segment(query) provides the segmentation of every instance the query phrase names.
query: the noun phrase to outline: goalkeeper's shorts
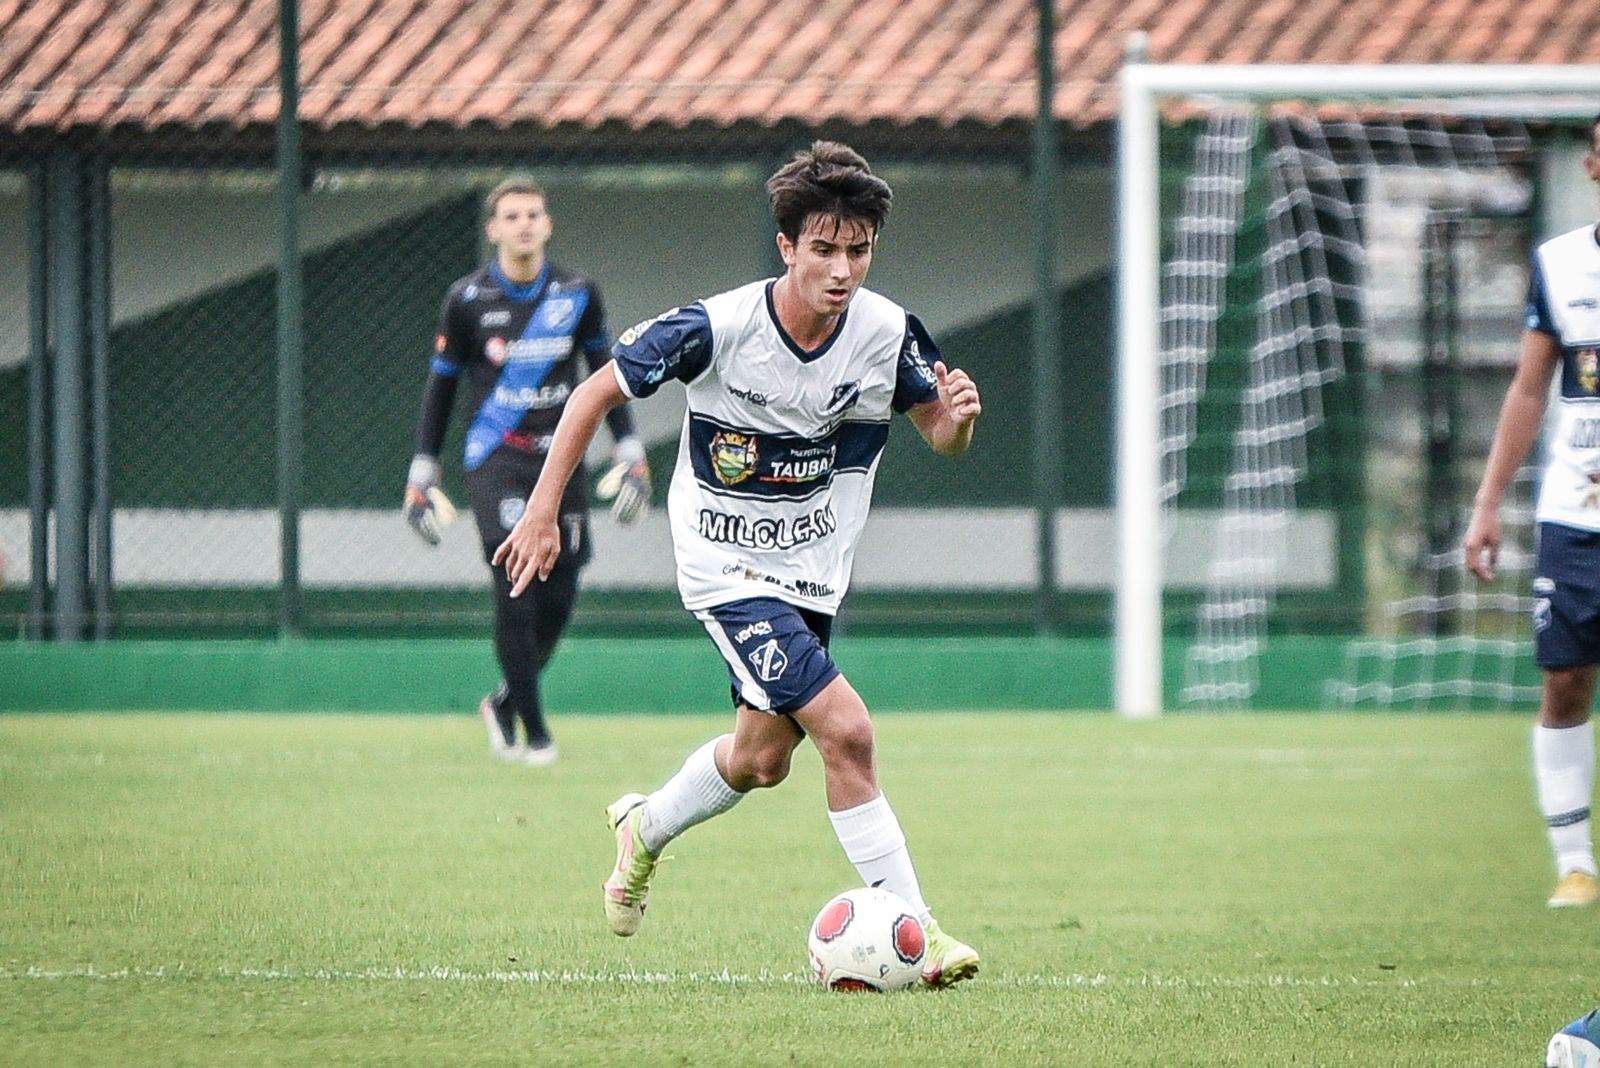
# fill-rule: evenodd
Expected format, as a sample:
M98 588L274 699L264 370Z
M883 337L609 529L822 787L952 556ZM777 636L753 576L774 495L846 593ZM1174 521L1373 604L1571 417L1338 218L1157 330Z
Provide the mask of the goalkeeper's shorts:
M466 473L469 502L483 543L485 561L489 560L522 515L542 467L540 460L502 448L493 453L477 468ZM592 557L585 473L581 465L570 481L563 499L560 516L562 551L556 567L583 567Z

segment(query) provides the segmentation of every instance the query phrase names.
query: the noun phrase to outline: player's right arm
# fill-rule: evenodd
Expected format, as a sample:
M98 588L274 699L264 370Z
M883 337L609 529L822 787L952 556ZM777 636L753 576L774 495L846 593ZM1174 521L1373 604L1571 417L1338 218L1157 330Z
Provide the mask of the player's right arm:
M440 487L442 467L439 457L465 359L472 345L454 289L445 300L419 412L415 450L408 471L403 503L404 516L408 524L419 537L430 545L439 544L441 527L453 519L454 509Z
M1503 403L1483 478L1477 491L1465 541L1466 567L1482 581L1493 580L1502 536L1499 512L1504 492L1530 452L1544 417L1551 380L1561 361L1561 346L1556 337L1539 329L1529 328L1523 334L1518 366Z

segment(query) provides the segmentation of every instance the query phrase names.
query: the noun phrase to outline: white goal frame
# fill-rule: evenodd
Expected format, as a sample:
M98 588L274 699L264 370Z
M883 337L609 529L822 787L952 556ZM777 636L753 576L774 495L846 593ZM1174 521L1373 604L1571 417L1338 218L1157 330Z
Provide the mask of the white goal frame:
M1162 534L1160 431L1160 222L1158 166L1159 101L1165 98L1226 98L1234 100L1353 100L1494 98L1486 114L1516 118L1569 116L1587 106L1590 114L1600 110L1600 66L1434 65L1157 65L1131 60L1121 69L1118 141L1117 343L1115 492L1117 559L1114 602L1113 695L1117 714L1136 719L1156 717L1163 711Z

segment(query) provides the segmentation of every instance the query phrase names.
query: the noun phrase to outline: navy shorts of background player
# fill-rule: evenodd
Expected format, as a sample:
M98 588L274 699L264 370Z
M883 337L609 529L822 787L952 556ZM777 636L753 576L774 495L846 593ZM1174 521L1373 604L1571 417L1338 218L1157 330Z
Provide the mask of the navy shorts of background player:
M453 284L444 303L419 422L417 452L438 457L458 384L464 376L471 391L473 418L466 435L464 464L468 494L486 561L517 522L540 473L564 405L576 385L609 359L609 341L600 294L592 282L547 261L532 282L520 285L507 278L495 260ZM569 622L576 598L578 573L591 556L586 475L581 469L569 483L561 505L562 556L551 575L519 598L510 597L510 584L502 569L491 568L495 598L494 639L503 682L486 701L508 746L515 740L515 719L522 721L531 746L552 752L536 682ZM621 407L607 415L608 426L618 441L633 434L632 414Z
M1536 662L1541 668L1554 669L1600 664L1600 533L1549 522L1539 524L1536 576L1532 584L1535 650Z

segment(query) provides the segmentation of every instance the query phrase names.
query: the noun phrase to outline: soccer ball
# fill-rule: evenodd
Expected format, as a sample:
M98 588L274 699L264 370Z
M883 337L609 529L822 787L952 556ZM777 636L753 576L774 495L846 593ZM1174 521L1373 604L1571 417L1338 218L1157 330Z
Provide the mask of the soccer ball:
M1600 1049L1595 1040L1600 1037L1600 1008L1574 1021L1553 1036L1548 1045L1544 1063L1547 1068L1593 1068L1600 1063Z
M926 935L921 923L905 900L888 891L877 887L863 887L844 892L826 903L811 925L808 940L810 960L816 980L827 989L854 991L889 991L907 988L919 981L926 948Z

